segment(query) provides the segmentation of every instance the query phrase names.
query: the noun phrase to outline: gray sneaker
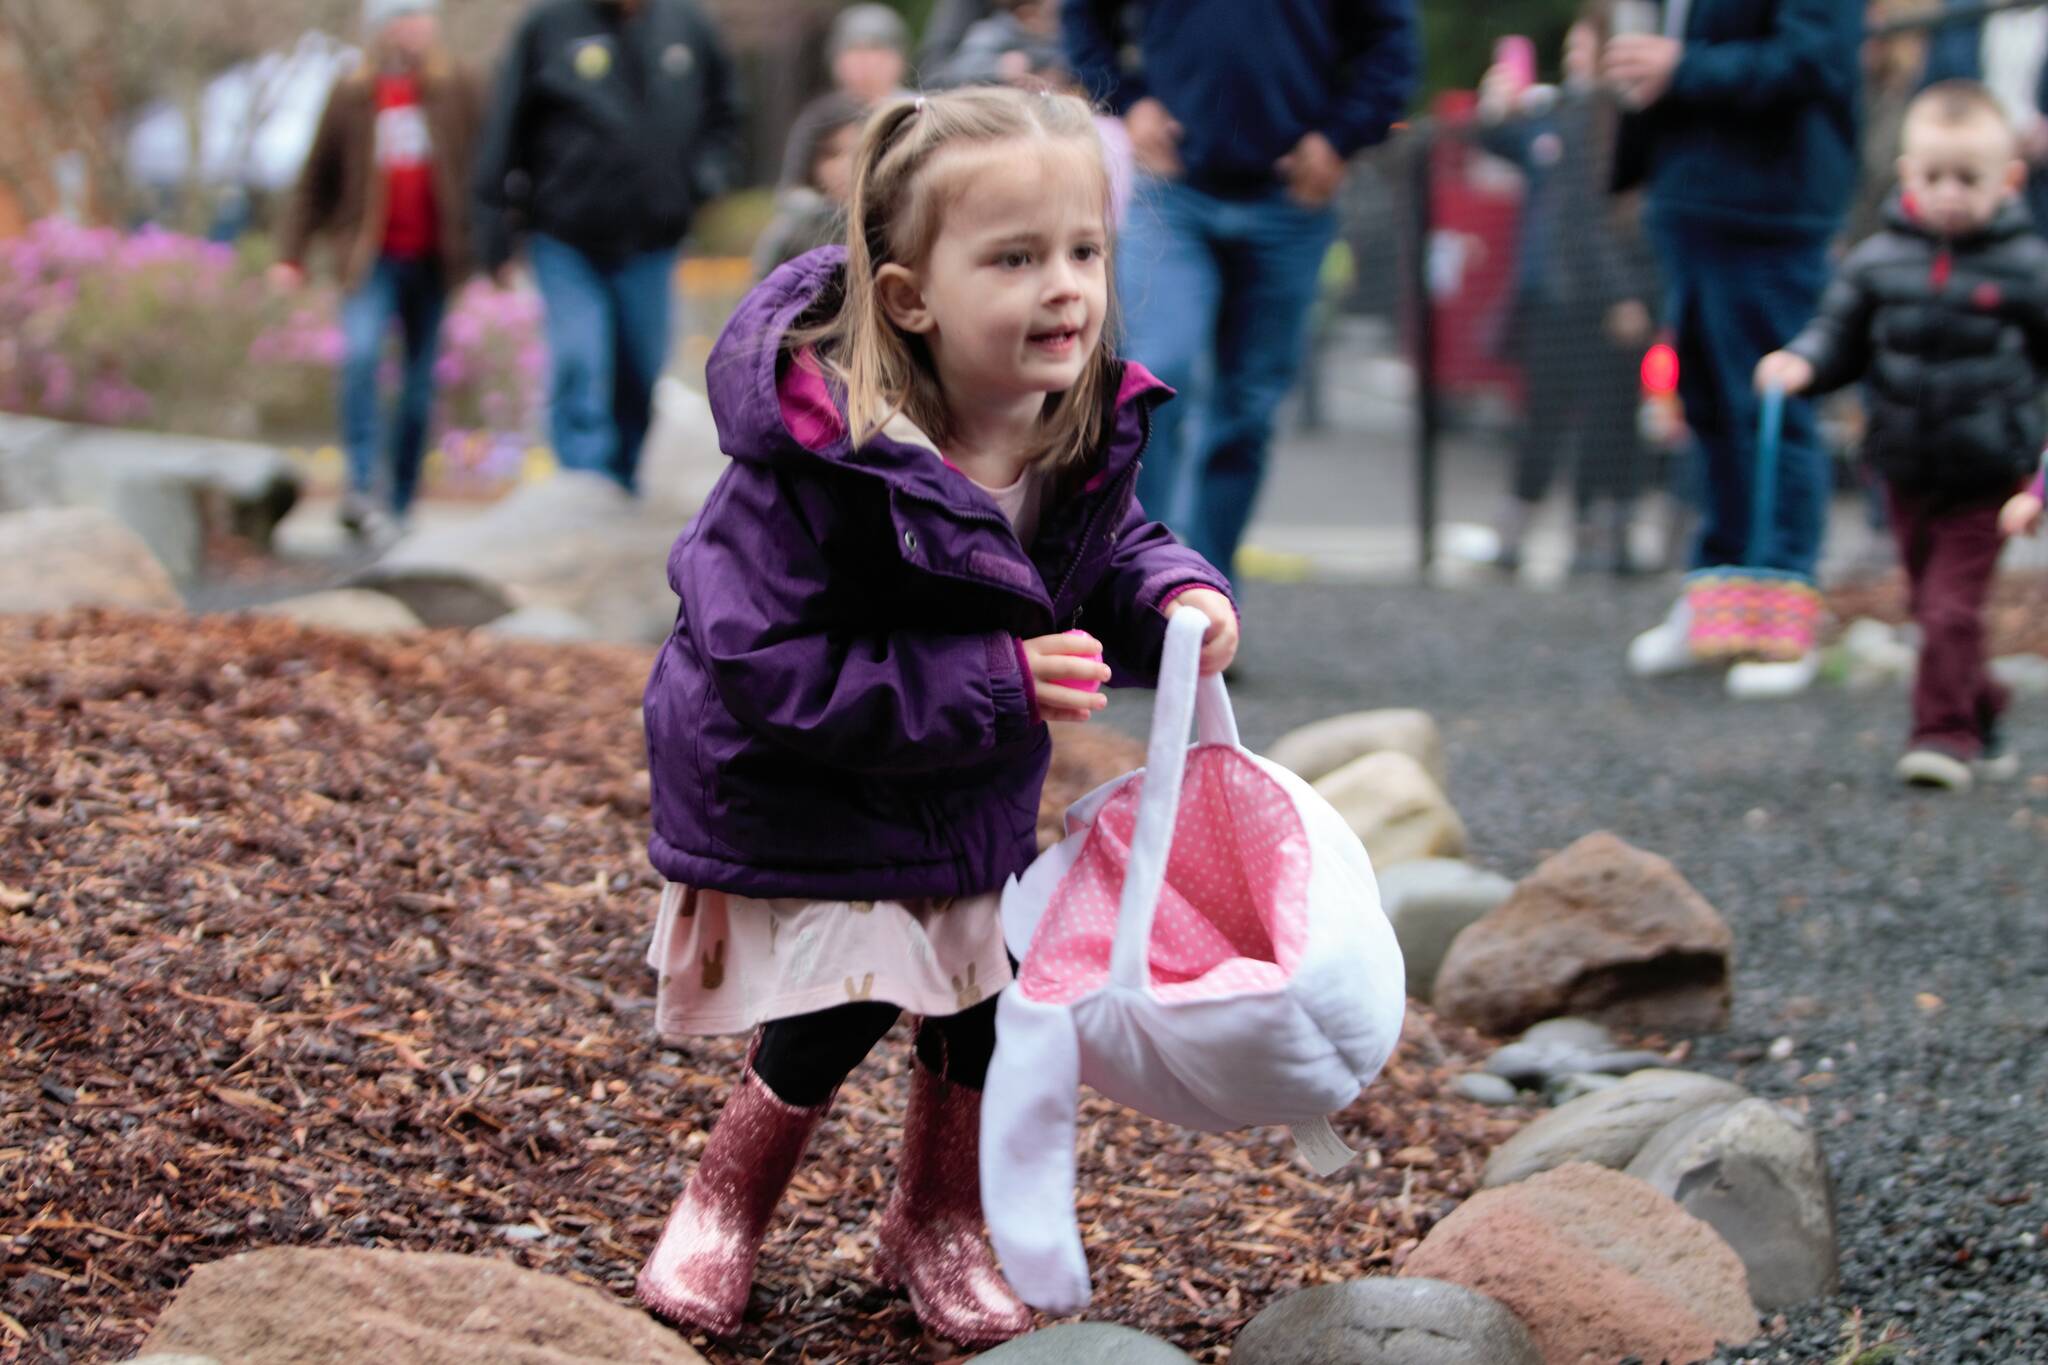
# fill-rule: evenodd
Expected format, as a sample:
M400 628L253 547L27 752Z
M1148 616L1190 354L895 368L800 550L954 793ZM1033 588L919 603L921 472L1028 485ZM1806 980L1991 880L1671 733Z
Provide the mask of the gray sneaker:
M1973 783L1972 764L1943 750L1932 748L1914 748L1903 755L1895 767L1895 776L1902 782L1912 786L1960 792L1969 790Z
M367 492L352 490L343 495L338 514L338 523L355 539L364 539L374 527L381 514L374 498Z

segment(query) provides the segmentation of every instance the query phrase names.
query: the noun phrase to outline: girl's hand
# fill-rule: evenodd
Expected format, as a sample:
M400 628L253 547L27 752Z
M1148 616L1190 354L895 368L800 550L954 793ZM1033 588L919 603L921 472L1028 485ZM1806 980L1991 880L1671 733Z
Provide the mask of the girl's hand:
M2044 506L2042 498L2029 491L2016 494L2004 504L1999 516L1999 528L2002 535L2009 537L2033 534L2041 524Z
M1184 605L1199 608L1210 620L1204 636L1200 659L1200 673L1204 676L1220 672L1231 664L1237 651L1240 637L1237 613L1229 599L1221 593L1207 588L1191 588L1174 595L1168 605L1171 609Z
M1023 640L1022 646L1029 663L1040 717L1048 721L1082 722L1107 705L1107 696L1067 685L1073 681L1107 683L1111 670L1101 659L1103 645L1083 632L1074 631Z

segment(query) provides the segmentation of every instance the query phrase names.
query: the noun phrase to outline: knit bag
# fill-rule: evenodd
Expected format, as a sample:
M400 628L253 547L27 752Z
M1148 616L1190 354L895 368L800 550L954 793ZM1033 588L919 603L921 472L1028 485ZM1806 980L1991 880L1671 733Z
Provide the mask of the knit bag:
M1298 776L1242 748L1221 676L1197 678L1205 615L1183 606L1170 618L1146 768L1109 782L1067 810L1067 837L1006 886L1001 916L1018 978L998 999L997 1043L983 1095L981 1155L984 1210L1003 1273L1021 1299L1052 1314L1072 1313L1088 1303L1091 1286L1074 1211L1079 1084L1153 1117L1206 1132L1289 1124L1310 1166L1327 1175L1352 1157L1326 1119L1352 1102L1389 1059L1405 1014L1405 972L1365 850L1341 816ZM1200 742L1186 744L1192 719Z
M1787 662L1804 657L1814 646L1823 605L1816 585L1805 575L1766 567L1776 539L1775 512L1785 394L1780 390L1767 390L1762 396L1759 438L1746 566L1720 566L1695 571L1687 576L1685 594L1690 613L1688 641L1692 653L1700 659Z

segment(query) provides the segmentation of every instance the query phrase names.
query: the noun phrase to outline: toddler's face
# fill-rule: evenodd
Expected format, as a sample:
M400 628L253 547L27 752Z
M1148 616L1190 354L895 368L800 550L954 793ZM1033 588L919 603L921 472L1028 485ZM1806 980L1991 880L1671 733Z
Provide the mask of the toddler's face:
M1909 119L1905 134L1905 149L1898 166L1902 185L1911 194L1919 219L1938 234L1953 236L1984 227L2018 190L2024 179L2024 165L2015 158L2012 138L2000 122L1987 116L1955 124Z
M813 167L814 186L831 201L842 206L850 202L853 176L853 160L860 129L859 125L849 125L834 131L821 141Z
M981 403L1063 391L1076 385L1100 342L1108 301L1106 210L1099 154L1077 138L1069 142L1007 141L954 153L976 161L961 171L919 282L930 324L925 337L949 400L958 393Z

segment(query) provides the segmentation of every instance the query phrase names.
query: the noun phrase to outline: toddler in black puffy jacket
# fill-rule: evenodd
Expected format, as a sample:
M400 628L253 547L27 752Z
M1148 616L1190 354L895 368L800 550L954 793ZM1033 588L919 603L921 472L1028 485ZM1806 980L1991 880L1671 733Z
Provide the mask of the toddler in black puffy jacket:
M1821 302L1821 313L1787 347L1764 357L1756 371L1758 386L1820 393L1864 378L1869 406L1865 456L1886 481L1899 548L1924 642L1914 691L1912 739L1896 770L1901 781L1958 790L1978 779L2011 777L2018 767L1999 741L1998 722L2008 698L1987 670L1983 608L2001 545L2000 510L2036 467L2048 422L2040 400L2048 359L2048 244L2035 234L2019 192L2026 176L2011 126L1993 96L1975 81L1948 81L1932 86L1912 102L1904 123L1899 194L1887 212L1887 226L1847 256Z

